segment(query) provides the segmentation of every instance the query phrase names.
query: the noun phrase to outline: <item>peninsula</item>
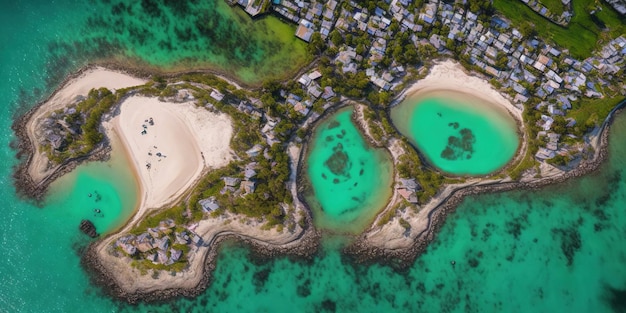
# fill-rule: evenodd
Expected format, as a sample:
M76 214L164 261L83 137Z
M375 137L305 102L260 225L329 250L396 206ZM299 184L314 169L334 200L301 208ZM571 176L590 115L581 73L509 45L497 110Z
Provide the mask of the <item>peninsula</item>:
M92 242L81 259L95 282L115 297L130 302L161 300L177 296L196 296L210 283L220 243L231 238L251 245L256 253L264 256L285 255L308 258L316 253L322 232L349 234L355 239L344 251L361 261L385 261L400 267L408 265L433 238L445 218L466 195L523 188L536 188L594 171L606 156L607 129L613 116L624 105L626 41L624 23L607 16L600 44L591 51L574 50L521 22L493 12L503 4L487 1L458 2L360 1L299 2L266 0L240 3L250 15L274 14L298 25L294 35L307 42L312 63L295 76L243 89L234 78L201 71L172 74L153 72L134 74L117 67L88 66L66 80L51 96L14 122L21 162L15 171L15 182L19 193L41 200L51 182L86 161L107 160L112 146L127 153L140 190L138 207L126 225ZM330 210L313 202L318 187L310 180L309 158L317 146L310 141L318 127L337 127L338 122L322 123L346 106L352 108L351 121L369 147L383 149L392 162L391 195L358 232L316 225L313 221ZM402 128L392 112L410 101L418 102L429 96L454 99L463 109L511 121L510 130L518 139L514 154L495 169L478 175L444 171L417 146L415 138L429 134L413 133ZM335 176L328 184L360 183L353 175L364 175L364 162L343 148L344 131L320 140L334 141L332 157L322 162ZM464 162L476 155L481 136L473 127L454 120L442 125L461 134L442 143L441 157L454 162ZM586 14L535 21L537 29L544 23L565 24ZM356 210L366 196L350 193L346 211ZM604 4L596 4L606 10L613 10Z

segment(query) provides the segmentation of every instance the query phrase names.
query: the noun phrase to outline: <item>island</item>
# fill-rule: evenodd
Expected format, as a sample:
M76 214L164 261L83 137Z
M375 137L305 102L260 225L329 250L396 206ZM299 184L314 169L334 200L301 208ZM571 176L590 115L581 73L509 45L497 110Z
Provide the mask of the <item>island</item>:
M85 162L106 160L114 148L125 152L139 187L139 205L125 226L99 236L88 220L80 225L94 239L81 258L92 279L112 296L132 303L198 295L210 282L220 244L226 240L238 240L252 246L255 255L270 257L281 255L308 258L315 254L324 233L348 235L354 239L344 252L360 262L377 261L404 268L429 245L446 217L467 195L516 189L537 188L594 171L606 157L607 134L613 115L624 107L626 39L623 25L606 16L607 32L593 52L570 49L544 37L529 24L492 14L499 4L488 1L457 2L361 1L296 2L263 0L231 2L255 17L270 13L297 25L294 35L308 43L307 48L312 62L295 76L248 86L223 73L199 70L167 74L153 69L131 72L118 64L93 64L72 75L48 98L14 122L20 161L14 175L18 193L41 201L51 182ZM569 4L558 17L544 12L545 19L532 22L567 25L572 19ZM532 10L543 12L543 7L531 6Z

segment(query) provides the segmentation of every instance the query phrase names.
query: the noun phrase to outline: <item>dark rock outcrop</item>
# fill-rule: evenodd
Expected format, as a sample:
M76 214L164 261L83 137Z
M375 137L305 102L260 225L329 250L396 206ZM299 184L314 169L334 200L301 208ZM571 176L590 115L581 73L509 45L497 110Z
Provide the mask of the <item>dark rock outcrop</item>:
M79 226L79 229L85 234L92 238L94 238L98 236L95 225L90 221L88 220L82 220Z

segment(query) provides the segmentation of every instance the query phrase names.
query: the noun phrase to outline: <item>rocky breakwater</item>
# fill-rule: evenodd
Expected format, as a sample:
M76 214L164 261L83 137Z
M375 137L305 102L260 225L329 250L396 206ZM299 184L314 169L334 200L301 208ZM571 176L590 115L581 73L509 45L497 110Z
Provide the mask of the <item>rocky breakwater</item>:
M93 243L87 248L81 262L89 272L93 282L102 287L104 291L113 297L131 303L160 301L176 297L194 297L203 292L211 282L216 265L220 244L226 240L232 240L249 245L252 249L255 257L270 258L280 255L285 255L300 258L309 258L317 252L320 234L311 226L309 214L305 214L307 221L302 228L299 222L293 230L284 229L279 231L275 228L267 230L262 229L264 221L227 213L215 218L208 217L192 225L176 225L170 220L163 221L159 227L149 228L146 233L135 236L124 231ZM294 216L303 216L297 208Z
M428 245L435 237L449 213L453 212L466 196L473 195L522 189L531 190L537 189L573 178L582 176L597 170L607 157L608 153L608 138L610 123L615 115L626 103L622 102L609 116L603 124L597 136L592 139L593 144L596 148L592 158L581 161L575 168L565 171L552 168L551 172L537 179L534 174L527 171L519 181L514 181L510 179L484 180L477 179L461 184L445 186L429 203L422 206L421 210L415 214L410 214L405 210L401 210L392 221L381 227L373 226L356 238L354 242L343 251L355 261L363 263L378 262L385 263L397 268L405 268L411 266L416 257L425 251ZM410 223L409 229L400 225L399 220L400 215Z

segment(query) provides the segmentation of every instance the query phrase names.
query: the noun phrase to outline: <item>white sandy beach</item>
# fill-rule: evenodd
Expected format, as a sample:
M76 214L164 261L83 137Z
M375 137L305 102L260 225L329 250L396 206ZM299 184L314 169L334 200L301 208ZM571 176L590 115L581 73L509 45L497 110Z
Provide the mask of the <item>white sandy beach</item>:
M28 124L27 128L28 134L34 144L34 156L29 168L29 173L35 183L39 183L56 168L51 168L46 157L42 157L42 153L39 149L40 141L45 139L38 127L48 115L58 109L62 109L68 105L77 102L81 97L86 97L91 89L104 87L113 90L146 84L147 80L134 77L127 74L99 67L89 68L79 75L71 79L65 84L35 111Z
M120 114L111 120L112 128L122 140L132 161L140 181L142 197L139 211L134 218L142 217L144 209L157 208L166 205L186 191L200 176L205 169L218 168L226 165L232 160L230 145L233 130L230 119L226 115L212 113L203 108L199 108L193 102L177 103L162 102L157 99L140 96L131 96L120 105ZM154 121L152 126L150 120Z
M410 96L420 93L426 93L442 91L455 91L461 93L469 94L476 98L481 99L488 103L493 103L499 105L513 115L518 121L522 122L522 110L518 109L488 82L484 79L474 76L468 75L461 65L451 60L447 60L436 63L425 78L419 80L405 91L403 95Z

